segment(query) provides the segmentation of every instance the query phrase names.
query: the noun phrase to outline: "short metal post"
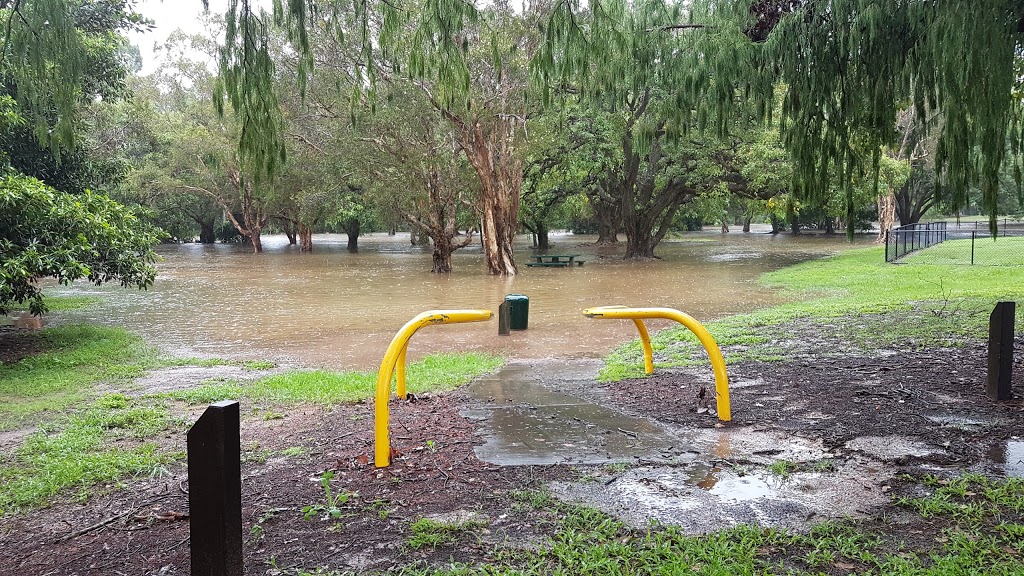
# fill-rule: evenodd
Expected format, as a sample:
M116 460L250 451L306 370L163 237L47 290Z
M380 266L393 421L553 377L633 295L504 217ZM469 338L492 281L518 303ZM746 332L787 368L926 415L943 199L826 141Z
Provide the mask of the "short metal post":
M974 265L975 257L975 249L976 231L972 231L971 254L971 265Z
M1015 314L1015 302L998 302L990 316L989 333L987 394L991 399L999 401L1012 399L1011 382L1013 363L1013 354Z
M243 572L242 539L240 449L239 403L235 401L222 401L209 406L203 414L187 433L191 561L191 576L241 576Z
M499 335L510 335L510 322L511 324L510 302L504 301L499 305L498 312L498 331Z
M890 232L886 230L884 240L885 238L885 262L888 263L889 261L889 244Z

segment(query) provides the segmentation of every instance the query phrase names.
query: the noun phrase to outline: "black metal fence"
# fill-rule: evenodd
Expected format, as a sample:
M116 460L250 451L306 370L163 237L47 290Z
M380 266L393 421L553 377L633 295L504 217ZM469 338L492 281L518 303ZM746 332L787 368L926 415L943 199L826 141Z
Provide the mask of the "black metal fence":
M995 236L990 231L986 222L933 222L900 227L892 230L886 235L886 262L930 264L948 264L1001 266L1024 265L1024 222L1001 221Z
M893 229L886 235L886 245L885 258L886 262L895 262L912 253L942 242L946 239L947 229L947 222L934 222L910 224Z

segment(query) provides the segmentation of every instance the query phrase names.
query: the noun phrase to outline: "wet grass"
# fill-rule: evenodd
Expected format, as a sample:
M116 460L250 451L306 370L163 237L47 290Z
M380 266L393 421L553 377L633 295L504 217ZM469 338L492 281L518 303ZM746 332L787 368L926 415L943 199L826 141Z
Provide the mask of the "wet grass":
M89 497L95 484L115 481L127 475L158 472L169 457L158 453L156 446L142 441L167 428L171 423L167 409L159 404L143 403L120 394L101 396L84 410L43 425L26 439L12 454L0 458L0 516L47 504L58 493L77 488L76 497L83 500Z
M94 385L105 380L127 380L143 374L142 365L157 357L155 352L144 345L139 337L121 329L84 325L71 325L44 329L28 337L37 339L43 351L10 364L0 364L0 429L16 428L24 424L33 416L44 411L61 411L88 398Z
M45 296L45 304L48 312L62 312L79 310L93 306L103 301L104 298L100 296ZM13 311L27 311L29 308L27 303L15 304L11 307Z
M973 260L975 266L1024 266L1024 237L998 237L994 238L979 238L975 240L967 239L949 240L914 253L904 258L903 262L909 265L929 264L934 265L970 265Z
M120 328L78 324L46 328L20 337L36 340L40 351L12 363L0 364L0 430L13 429L33 423L47 413L60 413L93 397L95 386L101 382L123 387L152 369L180 366L205 366L240 365L253 371L273 368L270 362L240 362L221 359L171 358L163 356L154 348L146 345L139 336Z
M326 405L365 400L373 396L377 377L376 371L350 371L296 370L270 376L251 383L217 382L164 395L191 404L204 404L228 398L244 398L255 401L288 404L303 402ZM428 392L451 390L479 376L496 370L505 362L501 357L485 354L462 353L430 355L407 367L407 390L414 394Z
M826 259L806 262L762 275L760 283L783 291L796 301L745 314L710 322L706 326L722 349L727 364L745 361L783 361L797 352L822 352L820 342L835 343L834 353L868 352L897 344L913 347L962 345L963 341L985 337L989 314L996 301L1024 299L1024 266L989 267L928 264L916 265L886 265L881 247L851 250ZM680 327L657 332L652 339L656 367L681 367L708 363L706 353L690 332ZM604 380L643 377L643 361L639 340L616 349L608 358L600 376ZM1024 307L1020 307L1018 322L1024 321Z
M597 510L560 504L559 520L548 543L533 551L500 546L486 553L487 561L470 564L456 564L443 568L416 566L403 568L398 573L423 576L447 576L478 574L528 576L546 574L609 575L660 575L669 574L715 576L767 574L849 574L927 576L974 574L1017 576L1024 574L1024 527L1021 510L1024 503L1024 479L993 480L973 474L934 485L934 493L923 500L936 499L961 506L982 502L981 510L964 515L957 507L947 507L897 523L841 521L821 523L804 534L744 525L702 536L686 535L674 528L655 525L646 530L635 530ZM453 537L435 546L458 546ZM919 511L918 504L908 503L907 509Z

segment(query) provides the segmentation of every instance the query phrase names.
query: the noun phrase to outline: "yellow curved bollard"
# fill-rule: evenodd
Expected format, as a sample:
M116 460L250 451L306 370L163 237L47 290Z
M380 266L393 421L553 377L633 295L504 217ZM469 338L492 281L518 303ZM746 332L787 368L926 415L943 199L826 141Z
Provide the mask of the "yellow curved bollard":
M398 331L388 347L378 373L375 398L375 466L386 467L390 462L389 413L390 387L392 375L397 372L396 392L400 398L406 398L405 365L408 343L414 333L422 327L430 325L487 321L494 315L490 310L434 310L421 313L408 322Z
M633 320L639 331L645 358L645 373L650 374L654 372L653 353L648 332L642 319L658 318L675 320L695 334L707 353L713 367L715 379L718 418L722 421L731 421L731 408L728 384L728 377L724 359L716 342L707 330L696 320L683 312L669 308L630 308L622 306L607 306L584 309L583 314L591 318L622 319Z

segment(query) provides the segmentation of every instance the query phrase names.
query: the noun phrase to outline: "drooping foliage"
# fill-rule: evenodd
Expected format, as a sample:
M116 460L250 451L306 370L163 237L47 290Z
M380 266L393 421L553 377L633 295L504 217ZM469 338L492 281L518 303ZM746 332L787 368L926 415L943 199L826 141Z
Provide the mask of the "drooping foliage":
M784 142L793 159L793 185L801 197L821 200L837 184L845 189L848 215L852 213L853 182L866 174L876 178L883 145L891 145L896 137L896 114L909 101L923 119L926 110L941 112L948 119L939 129L936 166L955 205L965 203L968 187L979 184L994 227L1000 165L1010 160L1020 175L1022 105L1024 4L1014 0L951 1L911 0L712 0L706 1L652 0L641 2L560 0L554 7L546 32L546 46L535 62L538 80L548 93L560 91L618 103L641 82L669 80L679 120L696 118L695 126L725 129L739 98L753 98L764 117L774 109L772 85L784 83L782 113ZM635 50L641 43L651 54L617 66L615 54Z
M51 277L66 285L81 278L95 284L118 282L124 287L132 286L145 288L151 285L156 275L154 245L160 239L160 233L140 220L133 211L100 194L88 191L74 195L55 190L35 179L6 170L0 177L0 302L0 315L8 312L13 304L28 302L32 314L41 314L46 309L37 279Z
M855 172L877 172L882 146L892 144L898 133L896 124L899 108L909 101L921 121L936 110L945 117L937 135L936 166L954 207L965 205L970 186L979 185L994 228L999 188L998 175L1003 162L1015 162L1019 176L1022 112L1020 63L1024 53L1024 3L1013 0L947 1L903 0L806 0L780 19L763 44L762 62L788 86L783 101L784 139L794 159L796 183L806 197L828 189L828 181L848 182L856 178ZM874 152L867 158L857 152L868 149Z

